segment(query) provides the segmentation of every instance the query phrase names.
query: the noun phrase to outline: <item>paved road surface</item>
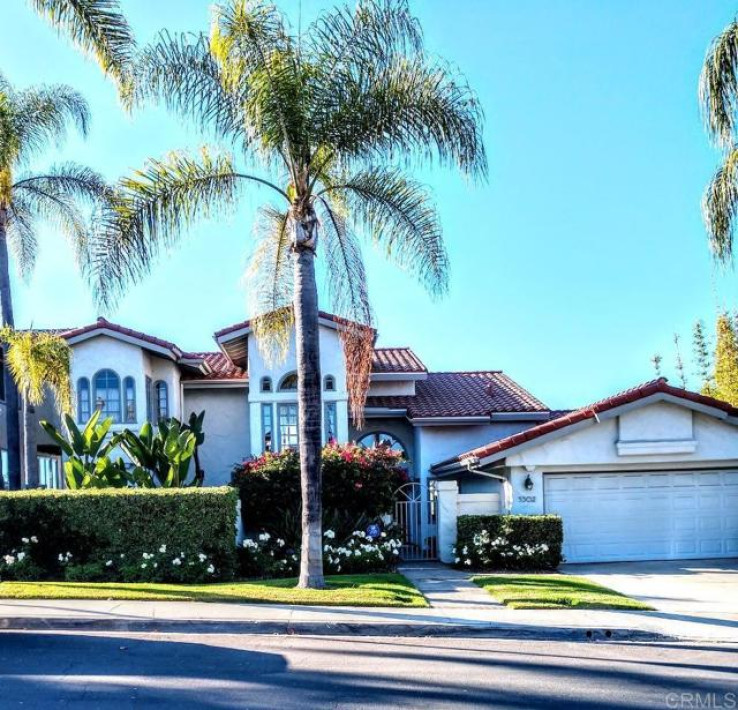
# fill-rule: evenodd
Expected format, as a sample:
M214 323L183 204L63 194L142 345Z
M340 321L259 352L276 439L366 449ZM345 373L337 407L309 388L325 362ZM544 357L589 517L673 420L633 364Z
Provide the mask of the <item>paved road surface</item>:
M738 646L687 644L609 644L500 640L476 638L406 638L121 634L0 632L0 708L9 708L243 708L447 708L489 707L512 708L738 708Z

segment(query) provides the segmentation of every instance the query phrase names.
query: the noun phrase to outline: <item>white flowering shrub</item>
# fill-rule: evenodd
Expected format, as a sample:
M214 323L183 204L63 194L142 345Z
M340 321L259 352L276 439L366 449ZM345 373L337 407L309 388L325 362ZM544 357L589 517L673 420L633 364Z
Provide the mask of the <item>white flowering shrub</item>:
M463 569L528 570L542 570L555 569L562 560L561 551L563 536L561 520L558 516L546 515L533 516L513 515L496 515L492 516L460 516L458 520L457 545L452 549L455 565Z
M202 552L188 552L176 549L171 550L164 544L157 549L139 554L121 553L83 564L76 564L73 558L60 556L60 562L65 569L65 580L70 581L106 581L172 583L202 583L218 581L219 573L212 556Z
M335 531L329 529L324 532L323 559L325 574L339 574L381 572L390 571L396 567L402 542L387 532L376 528L367 532L356 530L341 544L337 544ZM299 551L287 546L283 540L262 531L256 538L244 540L240 553L241 566L240 571L243 577L288 577L297 575L299 571Z
M0 553L0 581L8 580L27 581L38 579L44 570L38 560L39 538L34 535L29 537L22 537L12 549Z

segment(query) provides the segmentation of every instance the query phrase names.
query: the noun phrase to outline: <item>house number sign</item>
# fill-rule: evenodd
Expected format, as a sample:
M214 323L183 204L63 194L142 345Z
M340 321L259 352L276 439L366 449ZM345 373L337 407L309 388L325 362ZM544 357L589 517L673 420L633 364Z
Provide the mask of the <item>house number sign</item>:
M520 495L522 496L518 496L518 501L521 503L535 503L537 499L537 497L533 495Z

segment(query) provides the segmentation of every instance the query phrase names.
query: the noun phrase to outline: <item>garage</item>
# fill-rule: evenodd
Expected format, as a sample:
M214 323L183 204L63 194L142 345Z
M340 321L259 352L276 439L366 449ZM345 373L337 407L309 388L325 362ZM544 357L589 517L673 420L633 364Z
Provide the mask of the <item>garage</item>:
M564 527L564 555L568 562L688 559L738 557L738 470L695 470L691 471L650 471L574 473L546 473L543 477L545 512L562 515Z

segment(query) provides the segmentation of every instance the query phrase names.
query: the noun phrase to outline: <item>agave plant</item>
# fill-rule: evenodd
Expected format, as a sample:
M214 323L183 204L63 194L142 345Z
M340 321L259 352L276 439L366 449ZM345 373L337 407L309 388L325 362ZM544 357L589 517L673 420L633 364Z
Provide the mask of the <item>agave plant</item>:
M125 488L133 483L122 458L112 459L112 453L120 443L121 435L115 434L108 438L113 421L110 417L100 422L100 412L96 411L81 430L69 414L63 415L68 435L67 437L51 423L45 420L40 423L46 432L60 447L68 459L63 463L67 487L71 489L96 488Z

